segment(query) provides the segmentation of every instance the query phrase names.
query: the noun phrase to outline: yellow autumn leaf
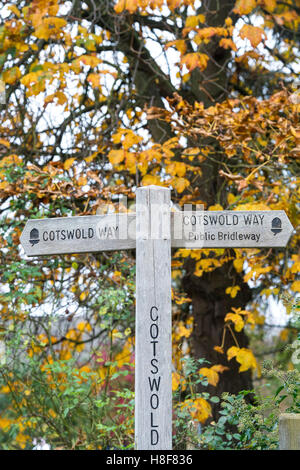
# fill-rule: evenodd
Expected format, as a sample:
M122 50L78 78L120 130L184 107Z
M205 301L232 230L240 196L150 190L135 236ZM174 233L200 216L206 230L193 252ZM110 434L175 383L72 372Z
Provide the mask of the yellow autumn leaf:
M83 322L79 322L76 326L77 329L82 332L85 331L91 331L92 329L91 325L88 322L82 321Z
M219 43L220 47L223 47L225 49L232 49L233 51L237 51L237 47L235 43L229 38L222 38Z
M100 63L102 63L102 60L93 55L82 55L79 59L83 64L89 66L93 68L97 66Z
M64 163L64 168L65 170L69 170L73 164L76 158L71 158L67 159Z
M300 280L296 280L298 281L294 281L292 285L291 284L291 289L296 292L300 292Z
M175 9L179 7L181 3L181 0L167 0L167 4L169 9L173 11Z
M40 76L42 72L40 71L38 72L31 72L23 76L20 81L25 87L29 87L30 86L38 80L39 74Z
M7 9L11 11L13 13L18 17L20 17L21 14L17 7L14 5L9 5Z
M192 404L191 415L193 419L197 419L199 422L204 423L211 415L212 417L212 410L210 404L203 398L198 398L192 402Z
M181 162L175 162L176 170L176 172L177 176L182 177L186 174L186 167L185 163Z
M246 348L239 348L235 346L233 346L227 350L227 356L228 360L230 360L234 357L236 358L237 362L241 364L240 369L239 367L239 372L247 371L251 368L253 369L257 369L258 367L257 362L251 350L250 350Z
M98 88L100 87L100 83L101 75L96 73L90 73L87 78L87 81L91 84L93 88Z
M210 211L222 211L223 209L222 205L218 204L216 204L211 206L207 209Z
M142 180L142 184L143 186L152 185L159 185L161 184L160 179L158 176L154 175L145 175Z
M240 289L240 287L238 286L233 286L226 288L226 294L228 294L233 298L235 298L237 294Z
M237 363L238 361L241 365L239 369L239 372L247 371L249 368L256 369L257 367L257 363L255 358L251 350L245 348L241 348L238 352L236 357Z
M258 4L260 5L266 10L271 13L275 10L276 6L276 4L277 0L258 0Z
M180 322L177 328L177 333L181 336L179 337L184 337L188 338L191 334L192 333L192 329L188 329L185 327L183 322Z
M184 304L188 302L191 302L191 299L186 297L183 297L181 298L177 300L176 299L176 304L180 305Z
M237 272L239 273L243 271L244 260L242 258L238 258L233 261L233 264Z
M244 321L240 315L238 314L232 313L228 313L225 318L225 322L230 321L232 321L234 324L235 331L239 332L243 329L244 325Z
M215 386L216 386L219 380L219 376L217 371L212 368L204 368L206 367L202 368L199 371L200 374L207 378L209 384Z
M120 150L111 150L108 155L108 158L111 164L116 165L122 162L124 159L126 155L126 152L122 149L118 149Z
M45 17L36 29L33 35L40 39L48 40L51 36L57 36L61 31L64 26L66 26L67 22L63 18L53 17Z
M263 37L266 38L266 34L262 28L246 24L245 24L240 31L239 34L242 39L248 39L253 47L257 47L260 43L262 41Z
M221 373L225 371L225 370L229 370L230 369L226 366L224 366L220 364L212 366L212 369L216 371L217 372Z
M205 21L205 17L203 14L199 14L199 15L188 16L185 23L185 28L189 28L193 29L198 26L199 23L204 23Z
M179 51L182 55L185 54L187 48L185 40L175 40L167 43L165 47L166 49L173 46Z
M12 67L12 68L8 70L3 73L3 81L8 84L13 84L18 80L19 80L21 76L21 72L19 68L17 67Z
M183 56L181 60L181 63L186 66L189 71L191 71L198 67L201 71L205 70L206 67L209 59L209 56L203 53L195 52L194 53L190 53Z
M80 297L79 297L81 301L84 301L85 300L87 296L86 292L82 292L80 295Z
M180 384L180 374L176 372L172 372L172 391L176 391L178 388Z
M234 346L230 347L227 351L227 356L228 360L231 360L234 356L235 358L240 348L236 347L237 346Z
M136 167L137 163L136 156L134 153L128 152L126 153L125 166L131 174L135 174L136 172Z
M138 6L137 0L119 0L117 4L115 5L114 9L116 13L121 13L125 10L132 14L137 10Z
M257 1L255 0L237 0L235 5L234 12L240 15L245 15L251 13L253 10L257 5Z
M126 131L124 140L123 141L123 148L126 150L138 143L142 140L142 137L135 134L133 131L129 130L127 131Z
M0 138L0 145L3 145L7 147L8 148L10 147L10 143L6 140L2 138Z
M98 151L95 152L88 157L87 156L84 160L88 163L89 163L94 160L97 156L98 155Z
M174 188L178 193L182 193L190 184L189 180L186 179L182 177L176 177L172 179L172 184Z

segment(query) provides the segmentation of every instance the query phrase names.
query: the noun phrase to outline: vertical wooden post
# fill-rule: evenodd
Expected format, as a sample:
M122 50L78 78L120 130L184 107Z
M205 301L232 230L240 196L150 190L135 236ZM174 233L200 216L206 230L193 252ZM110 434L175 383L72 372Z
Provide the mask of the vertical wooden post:
M279 450L300 450L300 414L296 413L284 413L279 416Z
M172 384L171 375L172 363L171 340L171 247L170 224L170 189L154 186L137 188L136 197L136 313L135 364L135 449L140 450L167 450L172 449Z

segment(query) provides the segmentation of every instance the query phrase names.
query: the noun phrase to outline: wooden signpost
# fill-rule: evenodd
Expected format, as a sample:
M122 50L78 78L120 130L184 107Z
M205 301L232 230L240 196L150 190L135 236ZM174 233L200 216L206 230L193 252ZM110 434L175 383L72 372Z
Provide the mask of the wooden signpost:
M78 253L132 249L136 248L136 301L135 376L135 449L140 450L172 450L172 397L171 314L171 247L196 249L233 247L238 248L285 247L294 229L284 211L192 211L170 212L170 190L159 186L149 186L136 189L136 213L42 219L32 219L27 222L21 237L21 243L27 256L44 256L57 254Z

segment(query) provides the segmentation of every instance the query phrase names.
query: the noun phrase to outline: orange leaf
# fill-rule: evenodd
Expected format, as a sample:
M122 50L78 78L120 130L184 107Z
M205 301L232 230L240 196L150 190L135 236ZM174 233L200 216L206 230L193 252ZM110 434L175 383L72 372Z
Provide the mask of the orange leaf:
M266 34L262 28L250 25L244 25L239 34L242 39L248 39L253 47L257 47L260 42L262 41L263 37L267 38Z
M167 4L170 10L172 10L172 11L180 6L181 0L167 0Z
M237 51L237 48L235 44L231 39L227 38L222 38L219 43L219 45L225 49L232 49L233 51Z
M115 5L114 9L116 13L121 13L125 10L132 14L136 11L138 7L137 0L119 0L117 4Z
M185 65L188 68L190 72L191 71L198 67L201 71L205 70L207 63L209 59L208 55L207 55L203 53L195 52L196 53L191 53L184 55L180 62Z

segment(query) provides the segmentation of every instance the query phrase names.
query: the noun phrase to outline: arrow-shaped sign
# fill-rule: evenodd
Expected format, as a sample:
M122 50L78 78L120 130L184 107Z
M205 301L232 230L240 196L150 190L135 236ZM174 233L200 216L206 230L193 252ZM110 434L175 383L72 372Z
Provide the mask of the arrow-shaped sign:
M91 216L81 216L43 219L32 219L28 220L21 235L20 240L27 256L35 256L59 254L97 252L100 251L109 251L135 248L135 214L114 214Z
M244 248L285 247L293 231L293 227L284 211L184 211L171 213L171 246L178 248ZM108 251L136 248L136 213L119 213L98 216L86 216L28 220L21 236L21 243L28 256ZM152 227L157 226L152 222L148 220L146 234L144 230L143 236L153 239L161 236L157 233L151 233ZM155 219L160 217L159 210L152 213ZM162 231L161 238L165 237Z
M278 211L214 211L178 212L174 213L174 221L172 235L172 247L199 248L252 248L275 247L285 247L293 231L293 227L286 214L282 209Z

